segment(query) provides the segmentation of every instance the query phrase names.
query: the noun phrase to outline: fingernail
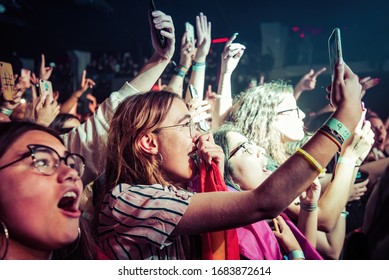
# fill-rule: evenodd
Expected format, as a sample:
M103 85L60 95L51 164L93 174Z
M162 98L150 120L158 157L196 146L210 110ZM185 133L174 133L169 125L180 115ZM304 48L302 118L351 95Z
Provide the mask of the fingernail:
M235 38L240 34L237 32L233 34L233 38L234 36Z

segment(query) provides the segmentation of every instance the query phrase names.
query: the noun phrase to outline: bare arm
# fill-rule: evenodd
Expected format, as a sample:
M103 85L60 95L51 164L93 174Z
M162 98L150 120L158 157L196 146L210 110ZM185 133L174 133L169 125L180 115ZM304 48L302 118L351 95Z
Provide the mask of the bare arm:
M233 43L237 35L233 35L230 39L226 44L223 52L221 58L221 68L218 87L218 94L214 104L214 108L212 112L212 128L215 129L221 125L224 121L232 105L231 78L232 74L239 62L245 50L245 46L237 43Z
M233 193L225 192L216 192L195 194L191 199L188 208L175 229L173 235L193 234L238 227L268 218L274 218L281 212L299 195L305 190L318 175L318 171L302 156L294 154L257 188L251 191ZM360 97L361 87L355 74L343 63L337 65L331 96L331 101L337 109L333 116L345 125L353 133L361 116L362 110L360 104ZM318 161L321 166L326 166L338 149L338 146L323 134L316 133L302 148ZM293 178L293 180L285 180L285 178Z
M183 35L181 42L181 48L180 61L178 66L177 66L173 75L167 86L168 90L176 93L183 98L183 89L185 76L192 64L195 52L195 48L191 43L187 41L187 31Z
M206 58L209 52L211 44L211 22L208 21L206 16L201 12L200 15L196 17L197 46L196 54L194 60L190 77L189 84L192 84L196 89L199 94L199 99L203 101L204 93L205 72L206 68ZM187 102L191 99L189 89L187 89L185 96L185 102Z

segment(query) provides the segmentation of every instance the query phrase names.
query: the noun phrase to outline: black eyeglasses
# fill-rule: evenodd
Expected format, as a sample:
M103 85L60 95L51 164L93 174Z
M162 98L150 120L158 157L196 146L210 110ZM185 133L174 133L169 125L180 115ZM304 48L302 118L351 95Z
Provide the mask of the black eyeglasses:
M189 132L191 137L194 137L196 132L199 131L199 127L198 123L194 123L192 119L190 119L187 123L183 124L174 125L162 127L158 128L154 130L154 133L159 133L160 130L170 128L175 128L179 131L182 131L184 127L188 127L189 128Z
M58 152L51 148L47 146L43 145L32 144L27 146L29 152L24 153L20 158L12 162L0 167L0 170L10 166L30 156L31 156L34 166L38 172L47 175L53 175L61 164L61 161L64 161L65 165L77 171L80 178L83 174L85 169L85 162L84 158L80 155L73 153L68 153L65 157L61 157Z
M299 119L300 117L300 110L297 106L296 108L285 110L278 112L277 113L278 115L281 114L288 112L292 112L296 110L297 116Z
M244 152L246 152L246 150L249 155L253 155L254 153L254 148L253 144L247 141L246 141L237 146L236 148L232 150L228 158L229 159L235 155L241 148L244 148Z

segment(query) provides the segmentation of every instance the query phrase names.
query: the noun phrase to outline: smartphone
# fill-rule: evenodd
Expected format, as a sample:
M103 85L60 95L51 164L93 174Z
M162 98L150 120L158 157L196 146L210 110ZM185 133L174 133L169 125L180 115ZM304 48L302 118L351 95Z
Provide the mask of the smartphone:
M189 91L192 99L199 99L199 95L195 87L191 84L189 84ZM201 131L206 132L207 132L210 128L208 124L205 120L201 120L203 121L199 121L199 127Z
M354 184L355 182L355 184L360 183L366 180L367 178L368 180L369 174L369 173L365 171L359 170L356 177Z
M39 81L39 89L40 97L41 95L44 102L46 98L50 98L48 100L50 103L54 101L53 91L52 84L50 81L41 79Z
M336 63L338 59L343 58L342 50L341 37L340 29L339 28L335 28L332 32L328 40L328 45L329 55L331 74L332 80L333 82L334 76L334 72Z
M1 85L0 90L2 95L4 99L8 101L12 101L13 99L13 95L15 94L14 85L15 87L15 82L12 65L9 63L0 61L0 83Z
M160 34L160 30L155 29L155 27L153 27L158 37L159 43L161 47L161 48L165 48L167 44L167 42L166 38L162 35ZM150 14L151 14L151 12L157 10L155 5L154 0L149 0L151 11ZM152 15L150 15L152 17L150 18L153 18Z
M185 29L187 33L187 40L186 38L187 42L188 42L192 44L193 47L195 43L195 40L194 27L191 23L187 22L185 24Z

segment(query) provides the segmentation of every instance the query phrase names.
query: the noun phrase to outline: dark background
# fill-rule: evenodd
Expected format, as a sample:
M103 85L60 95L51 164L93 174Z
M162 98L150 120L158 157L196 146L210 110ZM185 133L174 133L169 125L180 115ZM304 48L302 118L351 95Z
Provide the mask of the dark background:
M165 0L155 0L157 8L172 16L176 27L177 43L181 38L186 20L195 23L195 16L200 12L204 12L212 23L212 38L230 37L234 32L240 32L237 41L246 45L246 62L235 71L254 76L267 67L263 56L261 32L261 23L278 22L287 29L285 55L282 67L296 66L301 71L286 78L295 84L303 73L309 71L310 67L328 66L327 38L334 27L340 27L342 31L343 49L345 61L350 64L362 62L369 67L357 67L352 69L361 77L368 75L381 78L381 83L366 94L365 103L376 111L384 118L388 117L389 87L388 75L389 63L389 1L378 0L362 1L329 0L325 1L282 1L278 0L268 1L238 0L240 1L202 0L191 1ZM61 60L68 50L81 50L93 53L116 52L130 52L138 63L143 64L143 59L150 56L152 51L147 18L149 0L68 0L46 1L0 0L0 4L6 9L0 12L1 39L0 48L2 60L14 55L31 58L39 62L39 55L44 52L49 60ZM303 94L300 102L302 107L311 110L316 110L326 102L324 88L330 81L328 69L318 80L317 91ZM312 52L309 59L300 59L308 40ZM222 48L221 44L212 46L212 50L218 53Z

